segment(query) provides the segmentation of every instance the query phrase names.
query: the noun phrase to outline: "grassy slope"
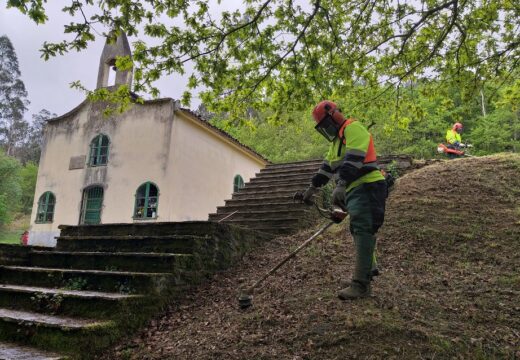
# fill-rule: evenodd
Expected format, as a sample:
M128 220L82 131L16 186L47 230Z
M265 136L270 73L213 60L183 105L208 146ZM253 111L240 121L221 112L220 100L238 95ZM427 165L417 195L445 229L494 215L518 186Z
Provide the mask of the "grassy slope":
M5 229L0 229L0 243L16 244L20 244L20 238L22 233L29 228L30 215L19 214L15 216L14 221Z
M220 274L151 322L148 328L107 353L106 358L159 359L332 359L359 358L509 358L520 357L520 302L520 156L500 155L489 157L463 159L432 165L402 177L389 200L385 225L379 235L379 259L384 272L374 283L374 297L354 302L341 302L335 297L341 282L349 277L354 261L352 241L342 225L336 226L273 277L255 296L253 308L241 312L237 307L238 286L250 284L293 248L310 236L315 229L309 229L295 236L278 239L246 258L232 270Z

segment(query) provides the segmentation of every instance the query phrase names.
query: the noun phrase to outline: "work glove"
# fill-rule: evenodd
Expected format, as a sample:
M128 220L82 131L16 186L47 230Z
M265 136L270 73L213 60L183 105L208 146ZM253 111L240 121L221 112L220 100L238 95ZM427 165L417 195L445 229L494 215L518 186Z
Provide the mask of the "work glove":
M317 188L312 185L310 185L308 189L306 191L302 192L303 191L298 191L294 194L293 199L294 201L303 202L307 205L312 205L313 203L312 198L314 194L318 191L318 188Z
M332 204L337 206L344 210L346 209L345 202L346 204L346 182L343 180L339 180L332 194Z
M310 185L308 189L303 193L303 202L307 205L313 205L313 201L312 199L313 195L317 193L319 189L312 185Z
M395 177L390 173L384 172L382 169L383 176L384 176L387 188L386 198L389 194L394 188L395 180Z

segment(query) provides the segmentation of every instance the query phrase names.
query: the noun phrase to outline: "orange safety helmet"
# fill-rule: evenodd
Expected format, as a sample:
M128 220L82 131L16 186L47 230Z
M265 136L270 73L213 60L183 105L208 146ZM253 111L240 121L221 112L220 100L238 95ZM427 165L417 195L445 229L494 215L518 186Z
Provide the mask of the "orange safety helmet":
M327 140L332 141L338 136L339 131L341 127L345 121L345 118L341 112L337 109L337 105L333 101L324 100L317 104L313 110L312 115L317 124L314 128L323 135Z
M463 125L460 123L458 122L453 125L452 130L456 131L457 133L461 133L463 130Z

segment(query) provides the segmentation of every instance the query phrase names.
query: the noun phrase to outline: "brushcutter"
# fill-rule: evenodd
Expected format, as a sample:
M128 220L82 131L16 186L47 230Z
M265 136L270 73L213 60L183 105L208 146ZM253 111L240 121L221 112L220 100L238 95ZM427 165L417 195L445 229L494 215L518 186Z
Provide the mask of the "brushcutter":
M324 225L319 230L292 252L284 258L266 273L251 286L241 292L239 299L239 305L241 309L245 309L251 307L252 305L253 292L263 281L273 274L288 261L313 241L317 237L327 230L332 225L335 223L339 223L346 218L348 213L337 207L329 209L323 209L315 205L321 215L327 218L331 221Z
M464 157L472 157L472 155L468 154L467 151L461 150L464 149L468 149L472 147L474 147L470 144L458 144L457 146L449 145L442 143L438 145L437 149L438 153L442 153L446 154L449 158Z

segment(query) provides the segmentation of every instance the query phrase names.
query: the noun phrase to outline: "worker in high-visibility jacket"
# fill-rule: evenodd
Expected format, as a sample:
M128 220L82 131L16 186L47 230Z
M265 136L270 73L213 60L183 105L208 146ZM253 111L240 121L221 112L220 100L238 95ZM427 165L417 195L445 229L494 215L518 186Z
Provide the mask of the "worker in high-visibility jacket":
M317 124L315 129L331 142L327 155L320 169L312 179L312 183L303 195L303 201L308 204L312 204L312 196L333 177L337 181L332 196L333 205L339 206L348 212L350 216L350 231L354 239L356 251L356 263L351 282L349 286L339 291L338 295L341 300L355 299L369 296L371 292L371 282L374 268L375 256L376 233L384 221L385 204L388 191L385 178L379 168L372 136L362 124L354 119L345 119L344 115L339 111L336 104L330 101L322 101L315 106L312 115Z
M452 129L448 129L446 135L446 140L449 148L450 147L455 148L459 148L462 143L461 136L462 131L463 133L463 125L458 122L453 125Z

